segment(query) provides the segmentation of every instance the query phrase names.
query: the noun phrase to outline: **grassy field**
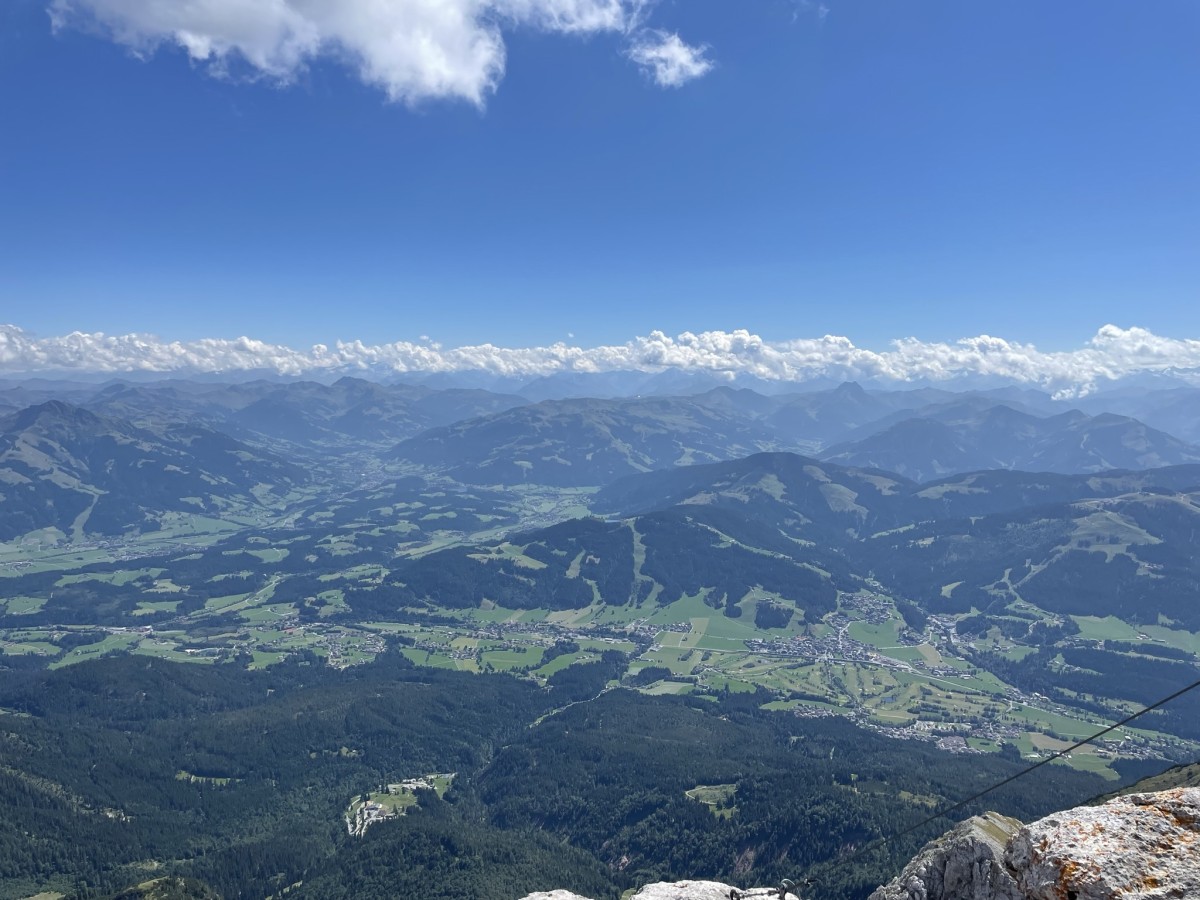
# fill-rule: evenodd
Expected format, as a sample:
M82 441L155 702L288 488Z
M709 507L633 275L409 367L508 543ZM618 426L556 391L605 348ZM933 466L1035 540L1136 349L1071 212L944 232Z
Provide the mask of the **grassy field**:
M23 596L18 596L6 599L0 599L0 604L4 604L5 613L16 616L30 614L40 610L46 604L46 598L38 598Z
M223 787L240 781L240 779L229 777L215 777L201 776L188 772L184 770L180 770L175 776L177 781L185 781L190 783L201 784Z
M1135 641L1139 640L1139 634L1138 630L1114 617L1101 618L1086 616L1071 616L1080 629L1080 637L1089 640L1112 640Z
M736 794L736 784L719 784L717 785L698 785L686 791L685 796L707 806L712 813L719 818L726 819L736 814L737 808L732 802Z

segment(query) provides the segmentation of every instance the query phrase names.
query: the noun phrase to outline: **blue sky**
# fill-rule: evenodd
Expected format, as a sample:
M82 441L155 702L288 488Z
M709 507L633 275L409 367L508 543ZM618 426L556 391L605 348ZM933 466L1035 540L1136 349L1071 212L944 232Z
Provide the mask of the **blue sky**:
M220 71L189 57L165 24L134 18L139 34L115 33L111 8L150 9L149 0L81 0L54 31L45 0L6 0L0 16L0 319L35 334L152 332L172 341L245 335L294 346L345 339L527 346L560 341L592 347L650 333L746 329L771 341L838 333L870 348L907 335L938 342L987 332L1051 349L1077 347L1108 321L1182 339L1200 335L1200 5L1191 0L1139 4L1104 0L824 0L660 0L616 29L556 26L534 16L498 16L505 66L474 102L461 96L390 98L401 76L369 83L351 49L269 61L267 74L232 51ZM659 86L631 48L675 35L712 69L677 86ZM420 68L399 49L385 49L387 64Z

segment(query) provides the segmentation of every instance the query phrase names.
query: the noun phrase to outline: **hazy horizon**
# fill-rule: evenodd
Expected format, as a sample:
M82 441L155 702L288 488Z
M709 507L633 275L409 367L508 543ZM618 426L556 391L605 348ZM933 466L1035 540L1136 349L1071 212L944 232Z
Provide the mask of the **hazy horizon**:
M504 347L491 344L449 347L428 339L376 344L350 340L298 349L248 338L170 341L147 335L72 334L41 338L11 325L0 326L0 378L50 375L162 377L270 375L328 380L345 375L392 379L473 376L472 382L518 383L545 377L676 373L718 383L761 385L779 387L859 381L878 387L938 386L968 388L1010 385L1040 388L1061 398L1084 395L1136 379L1166 380L1181 385L1200 386L1200 341L1166 338L1140 328L1101 327L1086 344L1070 351L1045 352L1032 345L984 335L948 343L899 338L881 352L858 346L848 337L834 336L769 342L747 331L667 334L656 332L615 345L589 347L563 342L541 347Z

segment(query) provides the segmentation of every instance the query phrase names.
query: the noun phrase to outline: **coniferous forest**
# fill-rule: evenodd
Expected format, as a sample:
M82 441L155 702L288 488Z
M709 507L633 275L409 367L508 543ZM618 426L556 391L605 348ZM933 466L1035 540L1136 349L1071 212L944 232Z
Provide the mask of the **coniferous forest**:
M824 897L861 897L948 822L940 821L882 850L839 864L856 850L1019 768L1014 755L955 757L923 744L886 740L838 719L814 719L761 709L763 697L738 693L716 698L656 697L604 687L621 663L616 657L566 669L545 688L505 675L470 674L415 667L396 652L383 654L374 663L337 672L303 656L262 671L116 656L51 672L7 670L0 693L0 897L22 897L45 885L73 897L106 897L152 877L177 876L182 889L230 896L363 897L410 896L507 900L530 891L562 887L605 898L650 880L705 877L757 884L805 874L819 879ZM1097 794L1104 783L1097 777L1054 766L987 799L985 806L1032 817ZM429 772L456 773L446 794L420 790L405 814L351 837L342 818L350 800L380 785Z

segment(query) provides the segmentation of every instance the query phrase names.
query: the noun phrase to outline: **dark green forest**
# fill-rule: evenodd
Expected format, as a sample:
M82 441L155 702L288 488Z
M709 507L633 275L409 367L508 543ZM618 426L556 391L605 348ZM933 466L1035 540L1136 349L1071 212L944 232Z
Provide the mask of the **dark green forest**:
M837 862L868 842L919 821L935 805L953 801L1019 769L1016 753L958 758L926 746L875 736L839 719L808 719L761 709L762 695L657 699L626 690L601 690L621 668L618 658L563 670L545 688L507 676L457 673L415 667L389 652L372 664L338 672L302 655L265 671L182 665L136 657L111 657L55 671L8 669L0 691L0 897L21 897L46 887L80 898L111 896L154 875L188 878L227 898L272 896L287 886L295 897L378 897L404 895L511 900L529 891L565 887L592 896L614 898L627 887L662 878L720 878L748 885L807 874L821 879L823 897L860 898L897 870L919 844L948 827L946 820L846 866ZM444 799L425 791L407 815L375 825L362 838L348 835L342 816L349 800L379 784L428 772L458 773ZM1101 791L1101 779L1053 766L981 803L1025 818L1077 803ZM685 794L699 785L728 785L723 815Z

